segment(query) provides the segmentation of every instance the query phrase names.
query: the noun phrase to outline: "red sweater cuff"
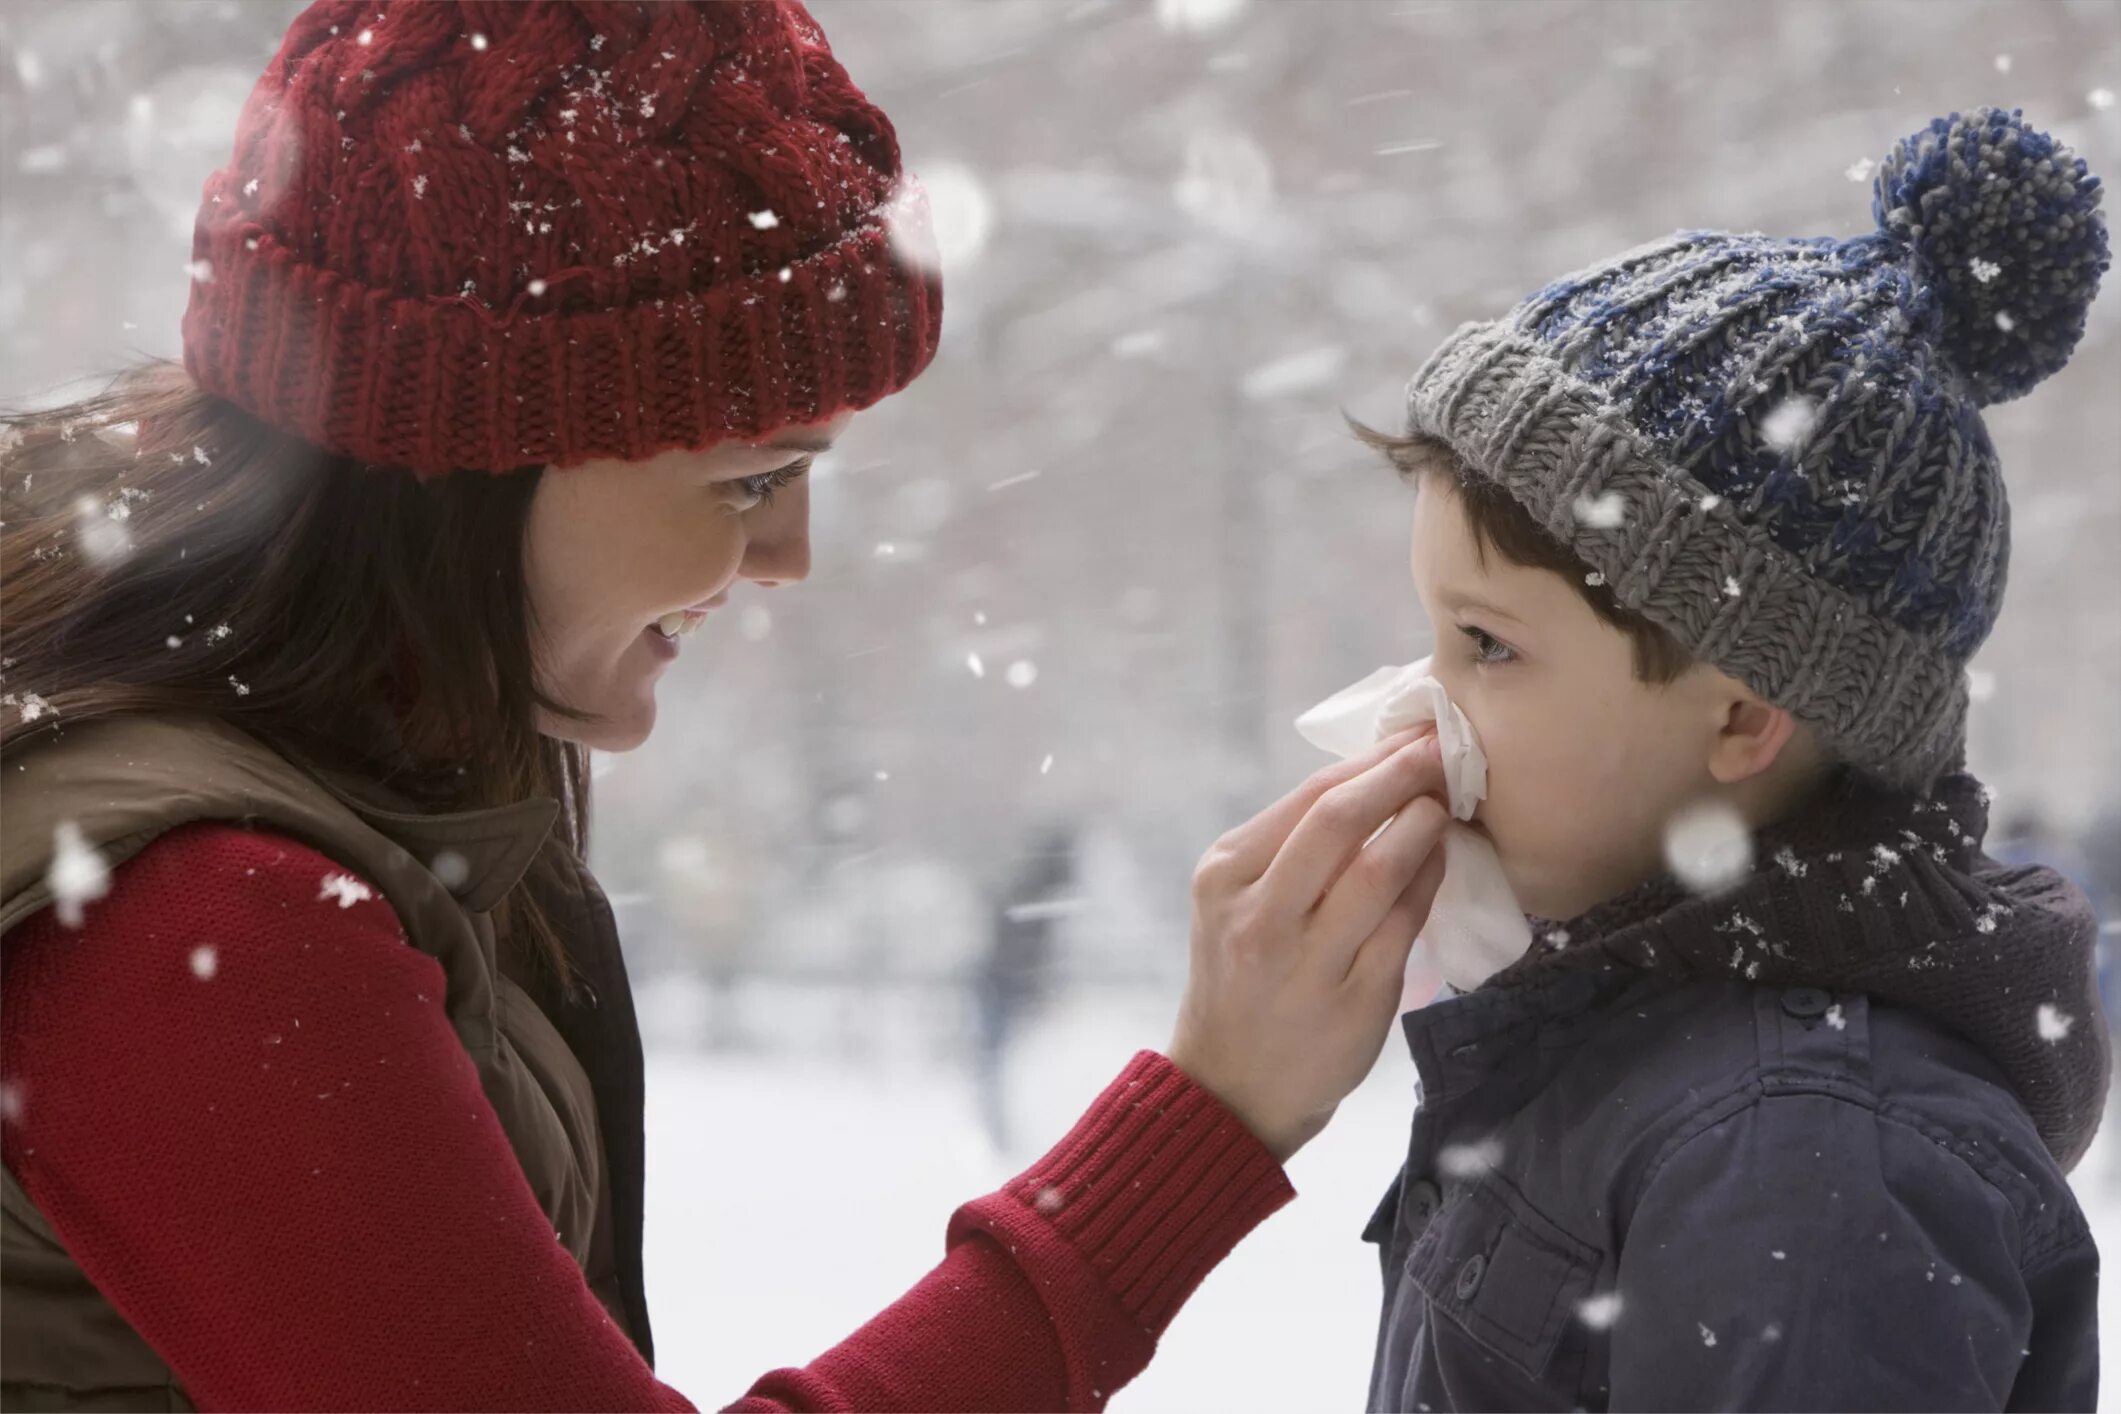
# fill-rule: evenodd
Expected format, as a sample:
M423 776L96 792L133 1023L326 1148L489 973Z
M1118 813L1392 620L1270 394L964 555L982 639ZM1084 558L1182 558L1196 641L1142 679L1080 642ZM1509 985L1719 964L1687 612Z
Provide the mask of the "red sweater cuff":
M1024 1206L1048 1223L1083 1257L1119 1306L1155 1339L1208 1272L1256 1226L1296 1195L1281 1165L1223 1105L1160 1053L1141 1051L1058 1145L993 1197Z

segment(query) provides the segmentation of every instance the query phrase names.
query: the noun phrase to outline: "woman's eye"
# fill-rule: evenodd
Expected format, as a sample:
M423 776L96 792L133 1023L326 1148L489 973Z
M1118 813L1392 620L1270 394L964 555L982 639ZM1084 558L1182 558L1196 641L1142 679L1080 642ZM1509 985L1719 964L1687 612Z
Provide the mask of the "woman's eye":
M1507 662L1513 659L1515 655L1513 650L1481 629L1470 625L1463 625L1460 630L1473 642L1475 661L1485 664L1493 664Z
M809 460L805 459L767 473L738 479L731 483L740 489L746 497L760 504L770 504L775 493L802 476L811 468Z

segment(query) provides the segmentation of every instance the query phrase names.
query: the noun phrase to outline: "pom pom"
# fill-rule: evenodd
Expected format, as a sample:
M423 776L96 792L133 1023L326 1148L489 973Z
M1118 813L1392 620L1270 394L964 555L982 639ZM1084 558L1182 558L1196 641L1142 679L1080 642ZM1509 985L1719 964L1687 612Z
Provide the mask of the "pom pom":
M1909 250L1917 279L1939 306L1941 350L1983 406L2021 396L2064 364L2084 331L2087 311L2110 260L2099 181L2070 149L2024 123L2020 110L1982 109L1937 120L1897 144L1876 172L1872 211L1884 236Z

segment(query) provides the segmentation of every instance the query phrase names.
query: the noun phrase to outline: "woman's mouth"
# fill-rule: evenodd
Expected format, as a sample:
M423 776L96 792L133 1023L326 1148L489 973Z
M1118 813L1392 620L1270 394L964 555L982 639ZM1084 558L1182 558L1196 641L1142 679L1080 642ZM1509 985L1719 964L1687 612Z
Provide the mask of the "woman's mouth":
M657 656L667 659L676 657L680 640L694 633L708 615L702 610L680 610L665 615L647 627L642 635Z

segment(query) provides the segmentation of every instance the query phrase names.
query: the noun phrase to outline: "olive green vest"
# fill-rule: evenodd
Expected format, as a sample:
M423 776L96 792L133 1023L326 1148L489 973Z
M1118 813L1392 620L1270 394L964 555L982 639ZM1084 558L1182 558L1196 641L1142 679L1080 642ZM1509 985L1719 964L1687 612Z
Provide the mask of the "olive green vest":
M446 1010L548 1221L614 1319L652 1362L652 1347L641 1278L641 1046L611 913L593 878L552 830L559 806L549 798L456 815L411 813L376 784L296 764L240 730L207 716L124 716L73 726L10 754L0 781L0 934L51 903L46 878L59 822L71 821L114 871L165 831L201 819L237 822L297 838L381 890L414 947L438 960L447 978ZM177 1377L83 1275L11 1173L0 1173L0 1409L191 1409ZM541 850L556 850L574 883L548 903L585 985L565 1001L503 964L488 911L519 882Z

